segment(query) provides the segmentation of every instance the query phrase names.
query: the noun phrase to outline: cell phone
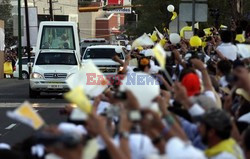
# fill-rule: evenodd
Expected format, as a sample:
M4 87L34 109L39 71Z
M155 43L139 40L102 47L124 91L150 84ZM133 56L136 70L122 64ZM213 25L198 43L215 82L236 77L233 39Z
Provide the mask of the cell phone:
M142 119L140 111L130 111L128 114L128 119L132 121L140 121Z

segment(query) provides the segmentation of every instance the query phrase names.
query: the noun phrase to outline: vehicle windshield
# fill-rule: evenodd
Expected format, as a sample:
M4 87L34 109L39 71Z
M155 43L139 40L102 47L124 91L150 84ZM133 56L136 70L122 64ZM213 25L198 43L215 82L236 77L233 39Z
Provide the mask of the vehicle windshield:
M73 50L75 49L75 45L73 27L71 26L44 26L42 34L41 46L39 47L42 49L68 49Z
M118 53L114 50L116 49L110 48L105 49L101 48L97 48L93 49L87 49L85 55L84 54L84 59L111 59L113 56L118 55L120 59L124 59L124 57L122 53Z
M36 65L77 65L77 61L76 60L75 54L71 53L40 53L36 62Z

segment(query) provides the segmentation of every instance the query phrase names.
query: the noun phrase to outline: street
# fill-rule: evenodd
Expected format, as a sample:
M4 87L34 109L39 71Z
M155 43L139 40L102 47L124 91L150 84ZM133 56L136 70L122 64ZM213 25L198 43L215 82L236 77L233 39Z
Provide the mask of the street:
M23 101L27 100L31 103L42 117L45 120L46 124L57 124L61 121L66 120L64 116L60 115L59 110L64 106L66 102L61 95L53 94L46 94L41 96L37 99L29 99L28 88L29 80L7 79L1 79L0 82L0 139L0 143L3 142L13 145L17 143L22 141L33 133L32 129L26 126L7 117L6 114L7 111L12 110L19 106Z

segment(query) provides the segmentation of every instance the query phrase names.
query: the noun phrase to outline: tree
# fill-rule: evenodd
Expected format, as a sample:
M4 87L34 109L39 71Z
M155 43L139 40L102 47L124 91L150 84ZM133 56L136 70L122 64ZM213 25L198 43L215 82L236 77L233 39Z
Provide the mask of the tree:
M134 0L133 3L136 4L141 4L142 6L143 7L133 8L139 15L139 19L138 28L136 29L134 25L131 21L134 21L134 15L132 14L127 16L126 19L127 22L125 26L126 29L128 34L138 35L137 36L141 35L145 32L150 34L154 30L154 26L158 27L162 32L163 28L163 25L167 26L169 25L172 14L167 11L167 7L169 4L173 4L176 8L176 12L179 13L179 5L181 2L181 0L174 0L176 1L170 0ZM218 9L220 14L219 19L219 25L223 24L224 25L230 26L231 24L231 20L233 19L236 21L242 20L243 16L242 14L238 13L237 9L237 5L236 5L239 0L209 0L207 1L209 9ZM205 28L206 27L210 27L215 25L215 17L211 16L209 12L208 14L208 22L204 23L200 23L201 27ZM244 9L243 13L249 10L250 4L249 0L244 0L243 5Z
M7 47L12 45L16 43L15 42L16 38L13 35L13 19L12 15L11 11L12 13L12 8L13 8L11 4L10 5L10 0L3 0L1 4L0 5L0 19L4 21L5 23L5 44Z

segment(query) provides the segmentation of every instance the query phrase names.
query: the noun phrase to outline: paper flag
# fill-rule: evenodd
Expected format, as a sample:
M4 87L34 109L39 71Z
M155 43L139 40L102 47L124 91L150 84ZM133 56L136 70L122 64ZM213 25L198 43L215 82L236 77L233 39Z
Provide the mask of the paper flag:
M82 87L88 96L93 97L99 96L108 86L108 83L106 78L100 71L92 61L93 60L90 60L85 63L84 63L82 68L75 74L71 75L66 81L71 90L72 90L78 87Z
M85 94L85 93L82 87L79 87L75 88L69 92L65 94L64 95L65 99L66 99L70 102L77 105L84 113L89 114L90 114L92 110L92 106L89 100Z
M157 44L153 49L154 54L156 59L159 63L162 69L165 69L166 62L166 58L167 54L166 52L160 44Z
M40 116L33 108L29 102L24 102L22 105L13 111L9 111L7 112L7 116L22 123L32 127L33 129L37 130L41 128L45 123L43 119Z
M164 36L157 28L156 26L155 29L155 30L160 38L161 39L165 38L164 37Z
M195 22L194 28L199 29L199 22L197 22L196 24Z
M173 14L172 18L171 16L171 21L172 21L176 19L178 15L177 12L172 12Z
M238 34L237 33L236 38L235 40L241 43L244 43L246 40L243 34Z
M220 28L223 29L227 29L228 27L224 25L221 25Z
M150 108L153 102L153 99L160 95L160 86L158 81L154 79L151 75L143 72L138 72L133 74L129 74L122 80L122 84L119 89L121 92L125 92L127 90L131 91L134 95L142 108Z
M248 44L237 44L238 50L238 55L239 53L242 57L243 58L250 58L250 45Z
M145 33L143 35L135 40L132 45L132 48L135 48L141 46L150 46L154 45L154 43L149 36Z
M204 31L206 35L211 35L212 34L211 29L212 28L208 28L204 29Z

